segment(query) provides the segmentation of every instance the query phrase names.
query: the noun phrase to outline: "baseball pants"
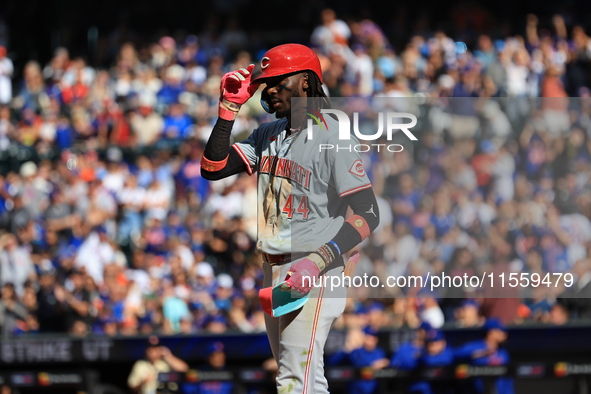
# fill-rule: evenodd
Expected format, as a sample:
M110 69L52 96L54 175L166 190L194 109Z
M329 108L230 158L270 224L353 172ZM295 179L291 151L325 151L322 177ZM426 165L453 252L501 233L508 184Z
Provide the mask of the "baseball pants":
M278 364L277 382L277 394L319 394L328 393L328 383L324 374L324 346L331 327L334 322L344 311L346 300L347 289L343 287L331 289L329 280L327 287L313 287L308 301L301 309L277 318L265 315L266 328L273 355ZM272 266L264 262L265 287L276 285L284 280L292 263ZM335 275L341 277L344 267L335 260L334 268L330 268L323 274L329 277Z

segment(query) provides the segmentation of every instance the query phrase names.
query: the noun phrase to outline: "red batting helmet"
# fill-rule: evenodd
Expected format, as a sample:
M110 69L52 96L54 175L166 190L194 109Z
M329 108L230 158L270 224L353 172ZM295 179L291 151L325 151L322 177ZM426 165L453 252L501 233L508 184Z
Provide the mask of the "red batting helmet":
M312 70L322 82L322 72L319 59L315 53L309 48L303 45L297 44L285 44L274 47L267 51L253 72L253 77L252 82L267 78L288 74L300 71Z

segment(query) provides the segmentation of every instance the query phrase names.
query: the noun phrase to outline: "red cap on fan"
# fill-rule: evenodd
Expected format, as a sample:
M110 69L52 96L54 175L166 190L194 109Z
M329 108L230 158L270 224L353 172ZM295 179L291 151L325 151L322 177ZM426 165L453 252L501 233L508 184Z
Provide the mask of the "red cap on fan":
M283 44L270 49L265 54L253 72L251 84L261 79L279 76L296 72L309 70L314 72L322 82L322 72L320 62L316 54L309 47L299 44Z

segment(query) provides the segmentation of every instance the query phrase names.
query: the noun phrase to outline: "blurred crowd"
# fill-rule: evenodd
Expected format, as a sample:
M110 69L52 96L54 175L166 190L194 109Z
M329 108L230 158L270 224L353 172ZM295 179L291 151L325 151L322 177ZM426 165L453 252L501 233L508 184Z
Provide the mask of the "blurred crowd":
M409 378L398 383L397 392L429 394L438 393L486 393L492 388L495 393L514 394L513 378L502 376L490 379L485 383L481 377L464 380L467 376L468 365L475 366L501 367L509 365L510 356L504 345L509 336L505 327L498 319L492 318L486 321L482 328L482 338L468 341L453 346L447 342L445 334L441 330L435 329L427 322L422 322L413 332L412 338L402 343L389 355L379 343L378 330L369 325L360 330L349 330L344 346L327 358L327 366L352 366L362 371L360 378L347 385L347 392L351 393L374 394L388 392L385 380L380 381L374 378L374 372L389 367L396 368L403 377L405 373ZM455 370L455 379L451 377L445 380L434 381L425 377L435 378L444 376L442 368L454 366L458 364L464 364Z
M245 32L234 30L221 38L204 33L176 39L168 35L140 48L132 41L119 44L111 68L98 69L60 47L49 63L27 62L20 81L11 81L14 70L5 48L0 48L0 281L0 326L4 336L41 332L68 332L76 336L196 333L226 331L263 332L264 322L257 295L262 283L261 258L253 252L256 235L256 179L245 174L210 183L200 177L200 161L204 146L216 120L220 80L224 73L260 60L262 54L239 50L249 41ZM362 155L380 203L381 225L363 245L359 271L381 275L422 275L444 271L456 275L485 272L573 273L577 286L545 292L530 286L504 290L504 294L477 294L461 287L422 297L359 289L336 326L349 329L368 318L374 328L417 327L424 320L435 326L480 326L486 318L498 317L507 325L531 322L563 324L571 320L591 318L590 292L591 202L589 190L591 154L591 39L581 26L568 26L560 15L555 16L552 31L539 28L536 16L528 15L525 36L492 37L482 33L472 48L440 31L416 35L402 48L392 48L381 27L368 19L344 22L330 9L322 11L322 23L311 33L309 43L321 60L325 88L331 97L397 97L427 104L420 139L402 153L373 152ZM262 123L274 119L259 106L260 91L241 110L232 132L238 141Z
M392 347L381 341L379 331L370 325L348 330L341 346L326 357L325 363L335 381L331 391L365 394L376 394L392 392L402 392L428 394L438 393L461 394L487 393L493 386L498 393L513 394L513 378L506 374L511 359L505 345L509 335L505 326L497 319L487 319L471 340L464 339L456 343L448 341L444 332L433 328L428 322L423 322L413 330L404 330L408 335L394 346L391 352L385 349ZM186 379L180 386L183 393L233 393L243 391L262 393L270 393L276 390L273 384L278 368L275 358L266 359L261 366L271 379L247 383L219 375L223 380L201 381L192 377L212 371L221 372L230 372L230 378L235 370L227 364L227 354L222 342L212 342L202 351L205 361L194 366L196 370L190 370L188 365L173 355L168 348L158 345L158 339L152 335L147 345L145 358L135 362L128 379L128 387L144 392L167 380L167 374L159 376L159 372L187 372ZM470 376L469 366L496 368L501 373L493 377L482 378ZM392 371L377 372L386 368L394 368L398 379L383 379L392 375ZM358 370L353 373L350 369L341 367L352 367ZM336 379L340 372L341 379Z

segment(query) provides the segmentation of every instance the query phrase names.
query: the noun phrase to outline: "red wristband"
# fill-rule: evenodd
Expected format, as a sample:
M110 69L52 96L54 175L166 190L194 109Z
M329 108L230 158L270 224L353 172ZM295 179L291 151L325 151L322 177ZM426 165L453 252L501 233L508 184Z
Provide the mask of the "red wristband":
M228 160L229 154L226 158L220 161L213 161L208 159L204 156L202 157L201 162L201 168L209 172L219 171L225 167Z
M218 116L223 119L226 120L230 121L234 121L238 113L228 109L220 102L218 110Z
M371 232L369 226L366 221L362 216L358 215L353 215L347 219L346 222L350 224L360 235L362 240L366 239L370 234Z

